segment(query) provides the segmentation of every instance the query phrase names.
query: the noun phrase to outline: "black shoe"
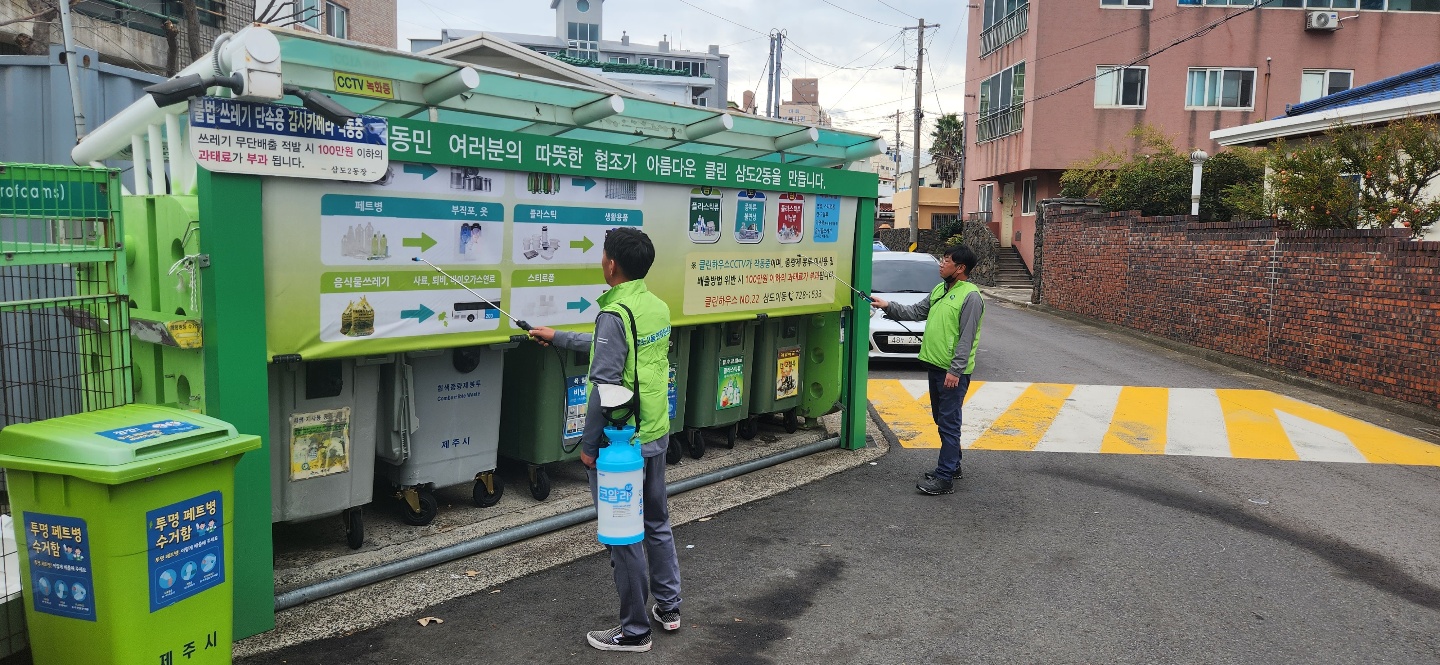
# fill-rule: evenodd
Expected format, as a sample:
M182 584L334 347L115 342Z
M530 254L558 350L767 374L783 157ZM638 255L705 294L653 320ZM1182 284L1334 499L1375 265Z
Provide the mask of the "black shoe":
M651 631L638 636L623 635L622 627L618 626L609 630L591 632L587 634L587 642L593 647L600 650L641 652L650 651L652 644Z
M953 481L936 478L930 478L916 486L919 491L928 495L935 495L950 494L954 493Z
M676 610L660 610L658 603L654 603L651 608L651 615L652 619L660 624L665 631L675 631L679 629L681 625L680 620L680 613Z
M951 480L957 480L963 478L963 471L958 465ZM927 480L931 480L937 477L934 472L926 472L923 477Z

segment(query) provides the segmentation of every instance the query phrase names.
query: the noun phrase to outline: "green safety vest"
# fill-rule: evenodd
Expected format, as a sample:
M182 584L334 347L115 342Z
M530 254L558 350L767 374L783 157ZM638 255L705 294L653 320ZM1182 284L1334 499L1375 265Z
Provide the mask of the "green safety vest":
M930 307L918 358L922 361L946 370L950 368L955 355L955 349L960 337L960 313L964 302L970 293L978 291L978 286L967 281L957 282L947 293L945 282L938 284L930 294ZM979 325L970 352L964 374L971 374L974 369L979 337Z
M638 375L640 403L640 423L637 434L639 442L648 443L668 436L670 429L668 397L669 383L669 342L671 327L669 307L650 291L642 280L632 280L614 287L597 298L602 311L614 313L621 318L628 350L622 383L627 389L636 390L635 381ZM591 356L594 351L592 340ZM634 328L632 332L632 312Z

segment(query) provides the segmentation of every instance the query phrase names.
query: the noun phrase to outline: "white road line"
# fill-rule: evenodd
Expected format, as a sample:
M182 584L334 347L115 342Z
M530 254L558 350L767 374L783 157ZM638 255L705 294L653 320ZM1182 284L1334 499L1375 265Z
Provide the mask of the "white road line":
M1109 429L1122 387L1114 386L1078 385L1059 412L1044 436L1034 450L1038 451L1099 453L1104 436Z
M1031 384L1026 382L986 382L967 400L962 412L962 447L969 447L1001 415L1012 406L1015 401Z
M1231 457L1231 451L1222 408L1215 391L1211 389L1176 389L1169 390L1166 454L1224 457Z
M1300 460L1311 461L1357 463L1365 463L1369 460L1354 447L1345 434L1320 424L1303 419L1284 412L1277 412L1279 420Z
M928 380L922 379L899 379L900 384L911 394L914 399L919 400L928 393Z

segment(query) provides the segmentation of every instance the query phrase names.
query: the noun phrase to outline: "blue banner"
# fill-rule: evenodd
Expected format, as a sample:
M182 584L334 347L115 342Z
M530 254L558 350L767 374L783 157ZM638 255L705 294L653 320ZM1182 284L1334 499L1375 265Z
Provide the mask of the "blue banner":
M836 196L820 195L815 197L815 209L812 237L813 241L819 243L830 243L837 242L839 236L840 214L840 199Z
M361 116L351 119L344 125L337 125L302 107L277 104L245 102L227 98L203 97L193 101L190 106L190 123L192 127L215 129L314 139L321 139L369 145L386 146L387 122L383 117Z
M223 533L224 519L222 496L218 491L209 493L147 512L146 517L150 603L152 613L225 582Z
M72 517L26 512L23 516L32 585L32 598L35 611L64 617L97 621L88 534L84 520Z

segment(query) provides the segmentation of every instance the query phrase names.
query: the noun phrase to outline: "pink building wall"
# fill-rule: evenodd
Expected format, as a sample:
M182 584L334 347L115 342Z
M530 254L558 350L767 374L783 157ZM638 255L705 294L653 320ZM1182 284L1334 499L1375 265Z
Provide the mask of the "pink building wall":
M1139 64L1149 66L1145 109L1095 109L1093 81L1025 105L1022 132L978 145L974 143L980 86L984 79L1022 61L1026 63L1025 96L1027 102L1093 75L1097 65L1120 65L1193 32L1242 7L1180 7L1172 0L1155 0L1153 9L1101 8L1098 0L1030 0L1028 28L1018 39L983 58L979 57L982 12L971 7L966 90L969 136L965 212L978 211L979 183L994 182L997 200L1005 183L1014 183L1017 199L1011 232L1002 237L1002 244L1015 245L1027 262L1032 263L1033 216L1020 215L1020 180L1038 176L1037 200L1058 195L1058 172L1104 148L1133 149L1136 142L1126 134L1145 122L1161 128L1184 151L1199 147L1213 154L1221 148L1208 139L1209 132L1283 115L1286 105L1300 102L1302 69L1353 69L1353 85L1359 86L1440 60L1440 13L1340 10L1342 28L1333 32L1304 30L1305 10L1267 7L1243 14L1206 33ZM1189 67L1231 67L1256 69L1253 110L1185 110L1187 73ZM990 203L997 227L1004 208L998 200Z

